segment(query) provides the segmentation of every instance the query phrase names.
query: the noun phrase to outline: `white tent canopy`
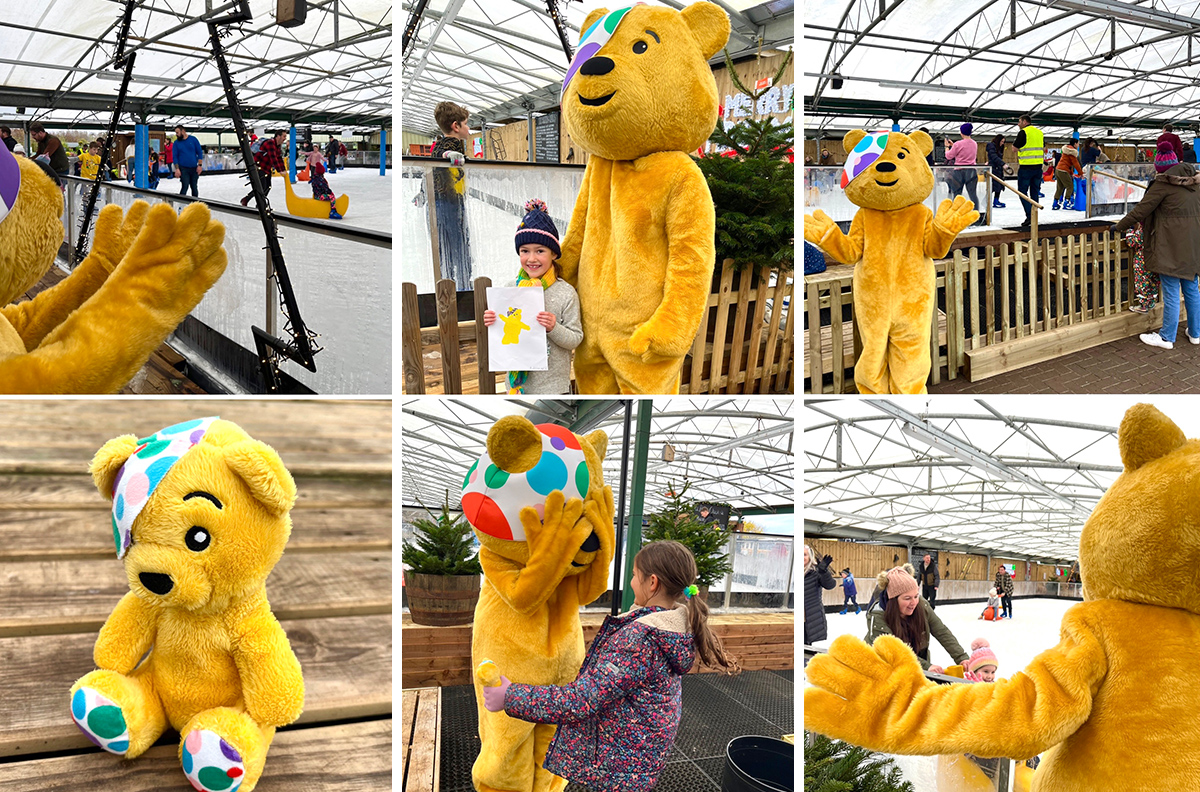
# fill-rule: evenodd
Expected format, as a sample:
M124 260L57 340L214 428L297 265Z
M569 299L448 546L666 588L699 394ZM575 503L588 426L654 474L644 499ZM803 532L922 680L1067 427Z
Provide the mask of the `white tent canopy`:
M1200 28L1200 2L1191 0L898 0L810 0L806 5L804 64L807 126L810 134L856 128L888 128L897 117L904 132L925 125L935 132L955 132L962 121L974 122L977 138L1014 132L1017 115L1029 112L1042 127L1058 135L1077 127L1083 137L1153 139L1161 122L1186 123L1193 132L1200 117L1200 46L1194 46L1194 35Z
M249 123L286 120L330 129L373 128L391 123L391 0L314 0L303 25L287 28L275 24L275 0L249 0L253 20L232 28L223 42L244 115ZM109 120L123 72L112 65L124 3L108 0L28 0L0 6L0 119L10 122L36 118L51 126L104 126ZM127 51L136 51L136 61L125 109L155 123L229 129L228 113L218 71L211 54L206 20L227 15L237 3L199 0L142 0L134 10Z

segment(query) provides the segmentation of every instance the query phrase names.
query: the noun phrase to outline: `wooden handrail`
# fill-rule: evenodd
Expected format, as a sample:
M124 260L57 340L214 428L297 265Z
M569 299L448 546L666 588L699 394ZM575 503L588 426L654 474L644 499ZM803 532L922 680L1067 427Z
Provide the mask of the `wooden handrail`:
M1098 170L1093 170L1093 175L1102 175L1107 177L1127 184L1144 190L1149 188L1146 183L1138 182L1116 175L1110 172Z
M989 172L990 178L999 183L1004 187L1018 195L1023 200L1038 207L1040 209L1045 209L1045 207L1037 203L1030 197L1022 193L1016 188L1012 186L1002 179L996 177Z

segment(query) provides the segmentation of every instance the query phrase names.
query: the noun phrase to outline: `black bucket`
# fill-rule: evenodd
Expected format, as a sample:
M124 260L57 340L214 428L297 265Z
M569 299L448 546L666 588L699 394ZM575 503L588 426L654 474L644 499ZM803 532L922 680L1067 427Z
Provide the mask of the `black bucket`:
M741 736L730 741L726 750L726 760L722 780L721 792L795 792L795 765L794 746L782 740L761 736Z

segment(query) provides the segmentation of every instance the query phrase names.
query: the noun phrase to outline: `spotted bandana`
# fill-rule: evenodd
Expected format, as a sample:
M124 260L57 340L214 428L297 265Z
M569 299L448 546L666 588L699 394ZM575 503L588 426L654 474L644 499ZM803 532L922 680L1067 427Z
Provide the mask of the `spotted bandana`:
M123 558L130 545L132 524L170 468L190 449L198 443L218 417L214 416L177 424L161 430L147 438L138 441L138 447L121 468L114 483L112 518L114 537L118 559Z
M844 190L848 184L869 168L883 153L886 148L889 134L886 130L866 134L848 155L841 180L841 186Z
M584 32L580 39L577 51L570 63L564 79L560 95L560 105L570 82L578 72L583 63L595 55L611 38L619 24L630 10L635 6L645 4L640 2L630 7L623 8L612 11L603 16Z
M20 189L21 177L20 168L15 156L4 143L0 143L0 222L2 222L12 209L15 204Z

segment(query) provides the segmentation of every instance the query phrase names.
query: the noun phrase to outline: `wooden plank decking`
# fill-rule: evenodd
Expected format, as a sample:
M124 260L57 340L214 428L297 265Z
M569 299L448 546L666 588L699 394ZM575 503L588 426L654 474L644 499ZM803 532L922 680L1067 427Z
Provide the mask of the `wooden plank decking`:
M391 789L391 402L192 400L146 401L122 400L0 400L0 560L5 585L0 590L0 686L8 698L0 719L0 788L39 791L85 786L91 790L190 790L177 760L177 734L170 732L148 753L130 762L96 750L70 721L67 692L74 680L91 670L96 631L127 588L122 566L112 553L106 502L95 492L86 466L103 441L124 433L144 434L188 418L214 414L238 422L253 436L275 447L296 478L299 492L288 550L268 581L268 595L304 670L306 707L297 725L281 731L275 739L258 790L345 791Z

